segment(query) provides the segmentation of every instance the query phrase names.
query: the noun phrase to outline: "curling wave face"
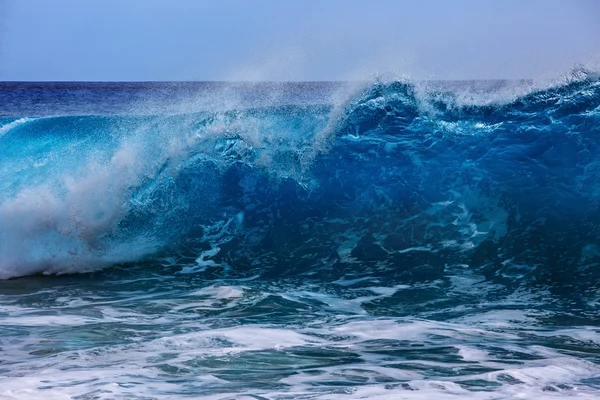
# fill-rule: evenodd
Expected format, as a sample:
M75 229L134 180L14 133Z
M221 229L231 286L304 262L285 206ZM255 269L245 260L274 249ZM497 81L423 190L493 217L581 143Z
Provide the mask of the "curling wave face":
M408 281L437 279L452 265L464 265L482 272L487 278L551 286L557 290L572 288L592 289L599 279L600 244L596 242L600 225L598 165L600 120L600 81L588 78L521 96L507 103L464 105L452 91L426 90L405 82L373 83L342 104L277 105L168 115L17 116L0 120L0 278L42 273L84 272L116 264L157 258L168 259L183 272L214 270L215 274L279 276L306 274L333 281L343 276L381 275Z

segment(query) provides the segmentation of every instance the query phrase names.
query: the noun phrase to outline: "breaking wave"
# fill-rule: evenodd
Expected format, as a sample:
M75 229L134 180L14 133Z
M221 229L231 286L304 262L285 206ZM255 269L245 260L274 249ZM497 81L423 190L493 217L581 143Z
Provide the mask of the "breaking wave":
M458 92L404 82L374 83L341 104L283 104L181 114L58 116L35 118L20 115L0 121L0 279L35 274L85 272L116 264L154 261L183 273L212 270L216 274L278 276L309 275L328 280L379 274L403 281L433 280L452 268L477 269L489 279L520 284L548 286L555 290L591 290L600 278L600 161L600 80L587 76L559 86L533 91L504 102L466 102Z

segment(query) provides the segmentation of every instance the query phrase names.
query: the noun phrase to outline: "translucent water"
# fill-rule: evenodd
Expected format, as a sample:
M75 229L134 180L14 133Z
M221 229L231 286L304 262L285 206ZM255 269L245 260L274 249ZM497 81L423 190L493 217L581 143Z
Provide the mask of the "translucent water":
M412 399L597 398L600 391L600 269L598 164L600 123L600 81L588 74L559 85L534 89L532 82L510 82L322 84L0 84L0 195L0 297L0 398L97 399L199 398L220 399Z

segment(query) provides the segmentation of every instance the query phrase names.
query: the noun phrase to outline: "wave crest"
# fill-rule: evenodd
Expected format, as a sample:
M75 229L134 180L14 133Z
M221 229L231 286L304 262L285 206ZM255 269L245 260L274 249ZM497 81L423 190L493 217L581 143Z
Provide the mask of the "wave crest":
M600 80L588 76L565 85L539 90L504 103L466 104L453 87L428 89L407 82L375 83L342 105L284 105L176 115L59 117L34 120L18 119L3 125L0 174L0 278L39 273L83 272L118 263L139 261L158 254L176 258L183 271L204 271L209 267L220 273L319 274L328 280L351 274L384 274L405 280L434 279L453 265L466 265L483 270L490 279L576 285L574 278L584 276L589 287L600 253L593 251L600 223L598 167L600 116Z

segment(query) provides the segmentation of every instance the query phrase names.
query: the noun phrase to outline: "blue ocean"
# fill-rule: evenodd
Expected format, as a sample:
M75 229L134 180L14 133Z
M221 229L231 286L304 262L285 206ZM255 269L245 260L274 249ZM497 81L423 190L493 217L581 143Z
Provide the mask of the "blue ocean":
M365 82L213 83L202 82L156 83L0 83L0 399L411 399L595 399L600 397L600 77L581 70L559 82L507 81L418 82L382 79Z

